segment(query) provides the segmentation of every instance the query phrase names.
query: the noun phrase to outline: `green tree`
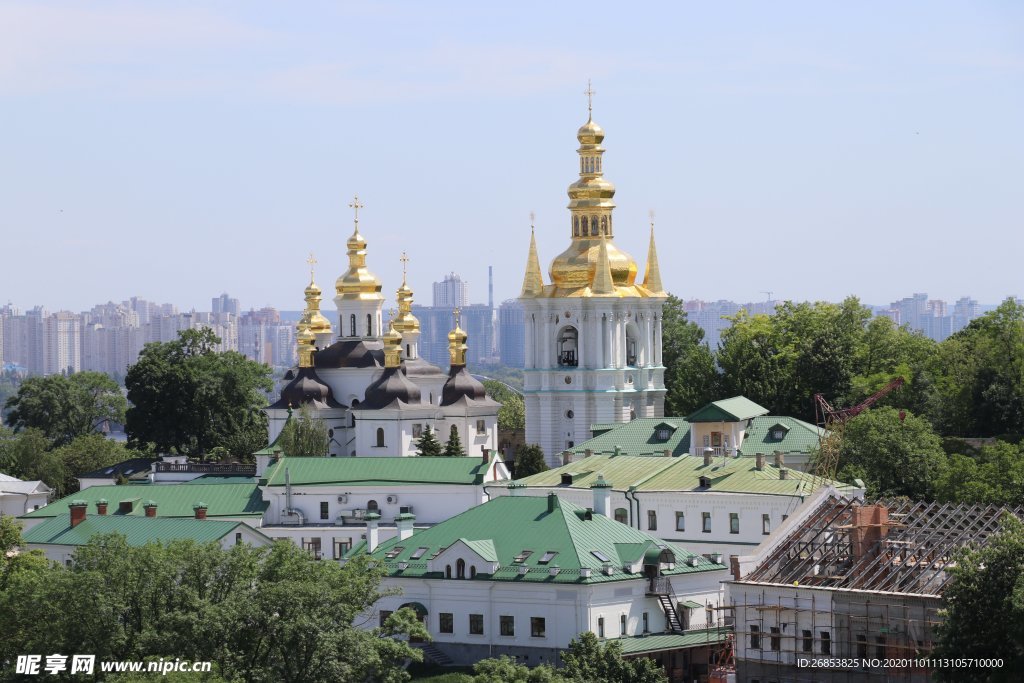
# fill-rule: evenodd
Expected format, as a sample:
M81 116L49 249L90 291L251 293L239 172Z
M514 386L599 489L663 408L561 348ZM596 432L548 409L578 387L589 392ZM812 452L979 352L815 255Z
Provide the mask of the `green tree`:
M154 444L158 450L201 456L215 446L247 449L266 441L266 418L261 409L266 403L266 395L272 388L269 367L246 358L237 352L216 352L220 340L209 328L183 330L176 341L146 344L135 365L129 368L126 379L128 398L132 405L127 412L127 430L131 445ZM247 453L235 451L234 455L248 455L252 450Z
M502 404L498 414L498 429L504 431L521 430L525 428L525 408L522 394L514 391L500 381L494 380L484 380L483 383L490 397Z
M704 341L704 330L695 324L687 321L687 315L679 298L670 294L664 305L662 328L662 360L666 369L664 379L666 388L665 411L667 415L685 416L717 398L719 378L714 355Z
M42 431L32 428L25 429L15 434L8 430L0 428L0 472L26 480L41 480L53 489L58 496L63 496L65 492L64 488L69 474L63 462L51 449L51 442Z
M417 452L419 456L439 456L443 454L443 449L441 445L428 424L424 429L417 444Z
M578 638L570 642L568 650L561 655L565 666L560 673L568 680L581 683L667 683L668 679L664 671L655 661L645 658L624 659L622 655L622 644L614 640L601 643L593 632L583 632Z
M545 457L544 453L540 446L535 444L518 447L514 461L514 472L516 478L523 478L549 469Z
M505 655L499 657L481 660L474 664L473 670L475 675L470 679L473 683L566 683L567 681L559 672L550 666L545 664L533 668L517 663L513 658Z
M932 499L935 483L946 464L946 456L942 449L941 442L926 419L905 412L901 420L901 411L887 406L869 410L852 419L845 425L839 447L838 478L842 481L850 481L854 478L861 478L867 483L867 497L904 496L914 499Z
M983 446L972 454L950 452L947 463L935 483L935 498L943 502L995 504L1013 507L1024 505L1024 445L1016 445L998 440L995 444Z
M124 444L110 440L97 432L78 437L68 444L53 450L52 457L61 463L65 477L59 488L61 497L79 489L77 478L84 473L94 471L136 457L140 457L139 453L128 449Z
M328 455L329 443L328 429L323 420L314 416L308 406L303 405L299 411L298 417L288 420L282 430L280 443L285 456L317 456L322 457Z
M459 432L456 426L453 425L452 429L450 431L450 435L445 447L443 455L451 457L459 457L467 455L461 443Z
M40 430L58 446L69 443L76 437L92 433L106 421L124 422L127 403L118 384L105 374L97 372L80 372L69 376L55 375L43 377L30 377L23 382L15 395L7 400L8 422L17 429L34 428Z
M978 658L998 658L1004 664L998 668L943 668L935 671L936 678L943 681L1000 682L1018 681L1024 666L1024 524L1008 512L1002 520L1002 529L982 548L968 547L961 551L955 562L948 565L952 578L944 593L945 619L938 627L938 641L935 657Z

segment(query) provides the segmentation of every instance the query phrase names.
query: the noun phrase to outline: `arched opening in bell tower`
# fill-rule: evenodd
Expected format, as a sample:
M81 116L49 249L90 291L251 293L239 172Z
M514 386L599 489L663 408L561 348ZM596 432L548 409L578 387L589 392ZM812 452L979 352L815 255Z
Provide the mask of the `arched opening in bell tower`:
M638 342L638 331L635 325L631 323L626 326L625 335L625 362L626 366L634 367L638 366L640 348Z
M565 326L558 331L556 338L557 361L559 366L568 367L577 367L579 360L579 334L577 329L572 326Z

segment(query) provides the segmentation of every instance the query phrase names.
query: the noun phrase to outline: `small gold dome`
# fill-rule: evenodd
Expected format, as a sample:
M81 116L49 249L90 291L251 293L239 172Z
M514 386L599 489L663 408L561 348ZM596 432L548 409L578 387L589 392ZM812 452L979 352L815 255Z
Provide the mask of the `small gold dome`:
M574 240L570 247L552 261L549 271L550 279L555 286L564 290L576 290L589 286L593 280L602 238L595 237L590 239ZM634 284L638 270L638 265L630 255L620 250L609 240L607 244L608 256L614 284L618 287L628 287Z
M402 337L401 333L396 328L395 321L391 320L388 331L383 335L383 339L385 346L401 346Z
M588 120L584 125L580 127L577 134L577 138L580 143L584 145L597 145L601 143L605 136L604 130L589 117Z
M347 241L346 245L349 250L362 250L366 249L367 243L357 228Z
M335 287L337 298L346 299L381 300L382 283L366 266L366 251L367 243L356 227L346 244L348 252L349 267L342 275L337 278Z
M454 343L459 344L465 343L468 337L465 331L457 324L455 328L449 332L447 336L450 344Z

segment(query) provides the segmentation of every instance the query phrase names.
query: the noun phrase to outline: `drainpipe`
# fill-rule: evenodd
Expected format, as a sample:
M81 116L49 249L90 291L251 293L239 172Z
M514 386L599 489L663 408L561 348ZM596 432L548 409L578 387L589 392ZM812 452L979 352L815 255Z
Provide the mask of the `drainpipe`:
M632 523L635 519L636 528L639 529L640 522L639 517L639 503L635 497L635 486L630 486L624 494L626 498L630 503L629 511ZM636 514L633 513L633 503L636 502Z

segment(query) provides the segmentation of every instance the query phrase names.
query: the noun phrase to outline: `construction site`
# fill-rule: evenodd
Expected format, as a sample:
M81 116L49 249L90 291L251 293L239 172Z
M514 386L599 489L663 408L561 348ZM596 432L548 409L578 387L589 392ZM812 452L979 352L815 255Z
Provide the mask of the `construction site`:
M734 625L736 680L741 683L900 681L929 681L930 666L920 660L930 658L941 616L942 597L957 551L969 544L982 545L999 529L1003 514L1024 515L1024 509L1010 510L993 506L958 505L883 499L872 504L831 494L760 557L747 559L745 574L726 584L726 620Z

